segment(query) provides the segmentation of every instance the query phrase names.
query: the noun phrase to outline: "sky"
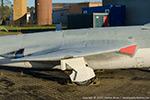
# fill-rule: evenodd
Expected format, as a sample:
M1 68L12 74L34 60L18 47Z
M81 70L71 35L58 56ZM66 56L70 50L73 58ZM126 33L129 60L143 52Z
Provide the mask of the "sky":
M103 0L52 0L53 3L71 3L84 2L101 2ZM35 0L27 0L28 6L30 7L35 5ZM8 0L11 1L13 4L13 0Z

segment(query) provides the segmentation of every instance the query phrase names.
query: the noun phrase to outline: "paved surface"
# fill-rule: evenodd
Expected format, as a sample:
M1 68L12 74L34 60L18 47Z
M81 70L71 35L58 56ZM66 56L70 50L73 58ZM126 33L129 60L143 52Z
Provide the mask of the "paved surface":
M0 70L0 100L94 100L92 99L101 100L112 100L122 99L126 100L130 99L131 100L135 99L142 100L150 100L150 71L147 69L143 69L113 70L107 70L103 73L97 73L97 76L100 80L101 84L96 86L86 86L66 85L65 83L67 79L67 76L62 72L57 70L53 70L43 69L44 70L34 69L31 70L27 69L16 68L2 67L1 65ZM24 75L20 75L20 71L24 71Z

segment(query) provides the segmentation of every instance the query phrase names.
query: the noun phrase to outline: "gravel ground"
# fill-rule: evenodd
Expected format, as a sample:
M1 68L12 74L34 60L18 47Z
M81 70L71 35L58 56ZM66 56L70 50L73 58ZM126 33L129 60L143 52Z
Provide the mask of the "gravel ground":
M147 69L129 69L111 70L107 70L103 72L96 73L98 78L100 81L100 85L81 86L73 85L66 85L66 82L68 78L63 72L58 70L40 69L32 69L12 68L0 66L0 100L94 100L92 99L101 100L121 100L119 99L126 100L150 100L150 71ZM20 72L24 72L24 75L20 74Z

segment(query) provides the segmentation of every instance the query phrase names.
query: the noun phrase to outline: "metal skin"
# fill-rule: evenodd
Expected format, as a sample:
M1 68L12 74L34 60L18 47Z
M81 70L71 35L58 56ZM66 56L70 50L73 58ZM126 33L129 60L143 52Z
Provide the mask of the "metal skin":
M69 68L73 69L73 73L69 76L73 82L83 82L91 79L96 76L92 70L99 69L106 69L129 68L141 68L150 66L150 60L149 62L150 54L150 24L147 24L143 26L137 26L115 27L102 28L86 29L68 30L64 31L49 32L45 32L39 33L8 36L0 37L1 48L0 49L0 54L2 57L0 63L2 65L10 66L27 67L33 68L38 67L42 67L44 66L50 68L60 68L61 70L65 70ZM137 45L133 53L134 54L128 54L120 52L121 49L130 47L136 45ZM15 51L21 50L20 49L25 51L18 55ZM11 57L13 52L15 52L14 57ZM128 51L130 52L130 48Z

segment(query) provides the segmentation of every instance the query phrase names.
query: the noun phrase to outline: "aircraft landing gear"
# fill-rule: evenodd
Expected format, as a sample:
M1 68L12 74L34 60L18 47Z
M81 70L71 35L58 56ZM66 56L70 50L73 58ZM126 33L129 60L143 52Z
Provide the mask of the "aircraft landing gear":
M92 78L92 79L80 82L71 82L71 81L70 79L67 83L67 85L72 85L85 86L90 86L88 85L93 86L97 85L95 86L100 85L100 80L96 77L94 78Z
M90 85L93 81L93 79L88 80L79 82L73 82L77 85L82 86L86 86Z
M94 77L94 78L87 80L79 82L73 82L70 80L67 81L67 85L75 85L82 86L95 85L100 85L100 81L98 77ZM69 75L73 72L70 70L68 70L63 72L68 75Z
M94 78L93 78L89 80L81 82L75 82L76 85L82 86L95 85L100 85L100 80L96 77Z
M61 60L61 68L62 70L66 70L68 66L72 68L72 73L70 75L71 82L73 82L78 85L88 85L93 82L93 78L95 77L95 74L93 69L89 67L87 67L83 57L79 57L81 58L76 58Z

